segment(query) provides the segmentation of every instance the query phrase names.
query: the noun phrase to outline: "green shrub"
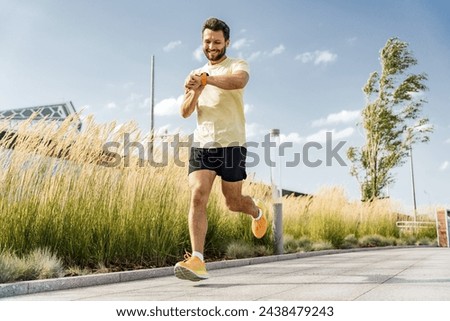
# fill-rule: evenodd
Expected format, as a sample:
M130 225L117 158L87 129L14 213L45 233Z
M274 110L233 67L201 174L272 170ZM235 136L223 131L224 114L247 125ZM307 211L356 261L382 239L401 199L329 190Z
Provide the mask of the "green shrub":
M312 251L318 251L329 250L334 248L332 243L325 241L318 241L320 242L315 242L312 246Z
M59 277L63 275L64 271L62 261L53 254L47 249L37 249L30 253L25 259L27 266L34 269L36 274L35 279L43 279Z
M21 260L17 256L10 253L3 251L0 255L0 283L4 283L11 282L22 279L22 277L25 273L26 269L25 263Z
M414 235L410 234L406 235L405 235L400 238L397 243L399 245L406 245L408 246L415 245L417 241L417 239Z
M380 236L382 235L378 235L374 234L376 235L367 235L362 237L359 241L359 245L362 247L379 247L388 246L389 242L386 237Z
M341 246L342 249L349 249L358 247L358 240L354 234L350 234L345 237Z
M302 236L298 241L298 247L302 250L306 252L310 251L312 250L313 242L310 240L311 239L305 236Z
M266 256L273 255L273 250L271 247L263 245L256 245L254 249L254 255L257 256Z
M253 257L254 255L254 250L253 246L249 244L242 241L237 241L230 243L227 247L226 252L226 256L229 258L233 259L237 259Z
M37 249L31 253L21 258L14 254L3 252L0 256L0 282L3 283L24 280L44 279L51 278L60 277L64 274L61 260L47 250Z
M299 248L297 240L294 239L294 237L288 234L283 236L283 242L284 252L287 253L293 253L297 252Z

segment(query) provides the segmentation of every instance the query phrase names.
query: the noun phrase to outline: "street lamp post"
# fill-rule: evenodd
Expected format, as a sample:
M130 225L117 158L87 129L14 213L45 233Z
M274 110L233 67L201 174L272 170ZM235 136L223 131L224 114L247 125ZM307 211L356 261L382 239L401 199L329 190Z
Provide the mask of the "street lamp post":
M154 82L154 69L155 57L156 56L152 55L151 60L151 85L150 92L151 96L150 101L150 154L153 156L154 138L155 140L154 131L154 91L155 87Z
M418 124L413 127L408 129L407 132L406 142L409 147L410 164L411 176L412 191L413 207L413 212L414 222L416 222L417 216L417 207L416 200L415 183L414 174L413 161L413 157L412 146L414 142L418 141L415 136L417 132L418 133L422 134L422 139L427 138L426 133L433 131L433 126L428 124L422 125Z
M410 161L411 177L412 189L413 207L413 212L414 222L416 222L417 210L416 197L415 186L414 171L413 164L413 160L412 145L410 145L409 149Z
M153 136L154 126L154 88L155 90L154 81L154 69L155 57L156 56L152 55L151 60L151 99L150 103L151 103L150 109L151 108L150 112L151 116L150 123L150 131Z

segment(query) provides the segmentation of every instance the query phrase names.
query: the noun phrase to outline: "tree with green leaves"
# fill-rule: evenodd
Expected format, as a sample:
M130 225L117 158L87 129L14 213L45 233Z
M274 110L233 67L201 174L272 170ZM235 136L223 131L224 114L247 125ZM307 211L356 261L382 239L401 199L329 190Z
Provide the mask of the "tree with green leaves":
M408 43L401 41L397 38L390 38L380 52L381 74L377 72L372 73L363 89L366 99L366 105L362 111L362 119L361 124L363 128L365 137L365 144L361 147L350 147L346 153L352 164L350 172L358 181L361 191L362 201L370 201L383 196L382 192L388 185L395 182L392 169L404 164L413 144L429 141L429 135L433 130L428 118L422 116L422 109L426 101L422 93L427 89L425 82L428 76L424 73L407 73L411 68L416 65L417 61L408 47Z

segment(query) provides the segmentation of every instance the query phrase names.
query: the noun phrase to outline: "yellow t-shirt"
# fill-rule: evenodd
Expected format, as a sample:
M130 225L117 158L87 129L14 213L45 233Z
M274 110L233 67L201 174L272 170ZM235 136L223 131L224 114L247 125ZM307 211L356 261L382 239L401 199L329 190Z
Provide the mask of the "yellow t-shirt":
M246 141L244 108L243 97L244 93L244 89L226 90L210 85L206 85L201 94L198 100L197 111L197 128L194 133L194 145L203 148L218 147L244 146ZM218 64L212 65L207 64L201 68L194 71L196 73L207 72L210 76L225 75L230 75L238 71L244 71L249 73L249 66L245 60L227 57L225 60Z

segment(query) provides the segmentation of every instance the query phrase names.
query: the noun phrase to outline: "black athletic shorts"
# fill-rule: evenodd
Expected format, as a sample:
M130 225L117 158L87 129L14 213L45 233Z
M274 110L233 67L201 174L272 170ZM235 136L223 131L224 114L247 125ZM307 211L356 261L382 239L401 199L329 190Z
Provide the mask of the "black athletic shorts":
M189 168L189 174L195 171L205 169L215 171L217 175L221 177L223 181L234 182L244 180L247 176L245 167L245 163L247 152L247 148L240 146L233 146L235 147L213 148L201 148L191 147L190 151Z

